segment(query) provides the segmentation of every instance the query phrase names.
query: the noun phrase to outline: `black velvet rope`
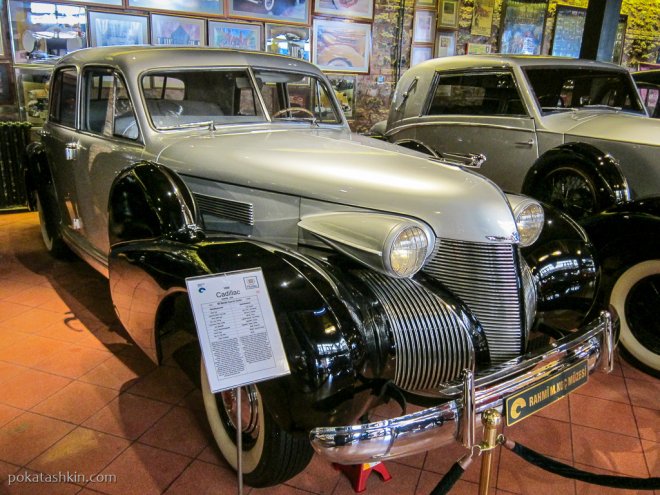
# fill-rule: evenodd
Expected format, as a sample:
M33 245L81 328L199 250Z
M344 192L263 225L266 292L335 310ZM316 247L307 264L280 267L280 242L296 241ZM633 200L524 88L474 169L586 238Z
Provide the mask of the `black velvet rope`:
M470 464L472 460L471 455L469 454L456 461L436 486L430 494L431 495L447 495L451 489L458 480L460 479L464 472Z
M545 470L564 477L578 480L597 485L624 489L651 490L660 489L660 477L638 478L623 476L595 474L577 469L569 465L553 460L518 443L508 440L504 445L516 454L529 462Z

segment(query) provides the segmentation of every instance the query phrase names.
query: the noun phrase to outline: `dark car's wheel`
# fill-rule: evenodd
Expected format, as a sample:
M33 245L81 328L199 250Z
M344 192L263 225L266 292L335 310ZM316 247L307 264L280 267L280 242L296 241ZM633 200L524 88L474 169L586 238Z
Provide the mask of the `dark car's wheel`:
M637 264L629 268L619 276L611 292L610 301L619 314L621 325L620 343L624 351L624 357L632 358L633 363L656 376L660 376L660 260L649 260Z
M263 406L260 393L256 385L241 387L242 459L242 469L245 482L250 486L259 487L271 486L284 482L302 471L308 464L313 454L313 450L307 438L302 435L294 435L281 428ZM236 422L236 390L231 390L215 394L211 391L203 361L201 368L201 380L203 397L208 420L219 449L228 463L237 469Z
M55 257L60 258L69 254L69 250L58 231L54 216L52 209L54 201L51 201L48 193L43 190L41 191L35 191L35 202L38 213L42 238L47 251Z

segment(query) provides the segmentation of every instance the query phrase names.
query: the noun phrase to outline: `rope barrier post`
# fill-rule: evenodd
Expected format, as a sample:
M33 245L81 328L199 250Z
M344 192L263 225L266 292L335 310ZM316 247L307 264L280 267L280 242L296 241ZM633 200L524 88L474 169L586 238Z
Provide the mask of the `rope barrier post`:
M488 409L482 413L482 423L484 427L484 431L483 440L480 446L482 459L479 488L479 495L487 495L488 493L491 471L492 451L498 444L498 428L502 420L501 414L496 409Z

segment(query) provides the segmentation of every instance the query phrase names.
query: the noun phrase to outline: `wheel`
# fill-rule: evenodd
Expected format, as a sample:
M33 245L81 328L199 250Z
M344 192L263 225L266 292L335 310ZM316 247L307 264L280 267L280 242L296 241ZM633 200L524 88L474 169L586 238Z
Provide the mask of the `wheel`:
M591 215L607 207L607 203L601 196L595 179L581 167L574 165L563 165L550 170L540 177L536 179L535 184L528 193L529 195L558 208L577 220Z
M312 459L313 450L306 436L293 434L281 428L263 406L260 393L256 385L241 387L242 443L242 467L244 480L248 485L256 487L266 487L282 483L302 471ZM223 456L233 468L237 470L236 423L236 394L234 389L215 394L211 391L203 360L201 368L201 380L203 397L208 420L217 444Z
M63 258L69 254L69 250L58 231L56 224L53 218L53 212L51 209L55 201L50 201L44 196L49 193L43 192L35 191L35 202L38 213L42 239L47 251L53 256L57 258ZM45 198L42 200L42 195Z
M660 259L641 262L629 268L617 279L610 296L610 302L619 314L621 324L620 339L624 357L629 358L642 369L656 376L660 376Z

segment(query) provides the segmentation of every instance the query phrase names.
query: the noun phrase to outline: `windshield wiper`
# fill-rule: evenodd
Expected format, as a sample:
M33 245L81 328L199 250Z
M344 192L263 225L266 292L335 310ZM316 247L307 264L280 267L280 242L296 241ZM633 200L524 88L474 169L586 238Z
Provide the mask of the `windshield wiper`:
M582 109L583 108L592 109L607 109L617 111L621 111L623 107L609 106L611 105L601 104L591 104L587 105L583 105Z
M171 130L185 128L207 127L210 130L215 130L215 123L212 119L207 121L193 122L187 123L183 123L175 125L169 126L164 126L157 128L160 130Z
M319 122L317 118L315 117L277 117L273 120L276 121L280 121L303 122L308 122L315 126L319 127Z

